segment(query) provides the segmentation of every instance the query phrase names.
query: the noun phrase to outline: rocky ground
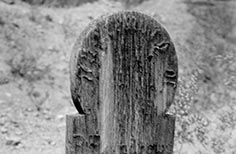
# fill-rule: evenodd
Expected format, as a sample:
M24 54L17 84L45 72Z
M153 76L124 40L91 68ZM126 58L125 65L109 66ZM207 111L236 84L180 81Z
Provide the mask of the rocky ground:
M71 49L78 35L90 21L104 14L119 11L125 8L143 12L157 19L169 32L175 44L178 56L180 74L179 89L177 93L176 100L171 112L177 116L175 144L175 154L236 154L236 82L236 2L228 0L152 0L146 1L139 5L133 6L126 6L117 2L102 0L92 3L88 3L78 7L59 8L31 5L24 3L7 3L0 0L0 154L35 154L39 153L48 154L52 153L65 154L65 115L77 112L70 101L68 65Z

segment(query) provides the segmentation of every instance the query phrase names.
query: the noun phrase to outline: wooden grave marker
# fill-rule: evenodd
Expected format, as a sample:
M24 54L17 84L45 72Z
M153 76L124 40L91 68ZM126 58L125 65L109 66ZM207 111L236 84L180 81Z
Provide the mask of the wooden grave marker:
M71 93L74 104L79 113L75 115L67 115L66 120L66 154L173 154L173 149L175 121L174 117L165 113L173 102L177 84L178 70L177 58L174 46L166 30L154 19L142 13L127 11L104 16L92 22L80 35L72 51L70 67Z

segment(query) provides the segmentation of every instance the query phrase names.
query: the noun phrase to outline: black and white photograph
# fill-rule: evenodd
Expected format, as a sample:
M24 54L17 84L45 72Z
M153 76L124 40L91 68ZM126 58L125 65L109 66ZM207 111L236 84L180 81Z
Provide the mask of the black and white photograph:
M236 0L0 0L0 154L236 154Z

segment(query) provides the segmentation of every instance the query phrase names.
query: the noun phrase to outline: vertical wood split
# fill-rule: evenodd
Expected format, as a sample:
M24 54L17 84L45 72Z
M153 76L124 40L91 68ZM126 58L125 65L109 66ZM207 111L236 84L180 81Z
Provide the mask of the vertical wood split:
M79 113L84 115L77 115L67 116L67 121L66 154L84 154L88 153L119 154L173 154L173 145L175 118L165 114L173 101L177 83L178 73L177 58L174 46L167 32L157 21L150 17L141 13L135 12L121 12L111 15L102 17L96 20L88 26L80 36L72 52L70 68L71 82L71 92L73 101ZM71 138L71 133L80 133L84 137L86 141L82 142L81 136L75 138Z

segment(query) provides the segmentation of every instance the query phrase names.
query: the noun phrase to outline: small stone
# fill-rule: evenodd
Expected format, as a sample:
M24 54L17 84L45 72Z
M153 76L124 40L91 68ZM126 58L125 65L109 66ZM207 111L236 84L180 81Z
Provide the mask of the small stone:
M56 145L56 143L50 139L46 139L46 142L50 145L54 145L52 146Z
M51 120L53 118L48 115L46 115L45 118L47 120Z
M25 111L29 112L33 112L33 109L31 108L26 108Z
M63 121L64 117L64 115L58 115L57 118L59 121Z
M40 116L39 112L35 112L34 115L35 117L39 117Z
M32 93L32 96L36 98L39 97L40 97L41 94L39 93L41 92L35 91Z
M22 135L24 133L21 131L16 131L16 135Z
M87 17L91 20L95 19L91 16L89 16Z
M11 81L8 79L9 78L4 77L0 77L0 85L7 84Z
M16 146L20 144L21 144L21 138L17 137L18 136L14 136L9 138L8 138L6 142L6 145L12 146Z
M5 93L6 96L11 97L13 95L10 93Z
M51 142L51 145L55 146L57 144L55 142Z

